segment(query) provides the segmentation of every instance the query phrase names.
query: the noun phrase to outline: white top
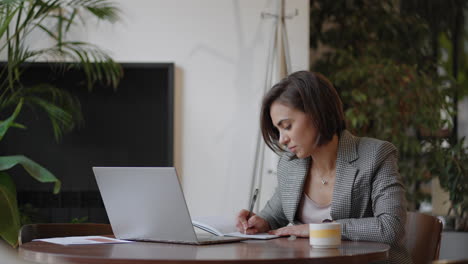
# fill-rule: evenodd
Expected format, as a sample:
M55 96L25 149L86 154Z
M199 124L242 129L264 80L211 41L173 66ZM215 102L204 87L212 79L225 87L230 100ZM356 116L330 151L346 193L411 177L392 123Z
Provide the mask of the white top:
M304 193L303 193L301 201L298 208L298 220L305 224L314 223L321 223L325 219L331 219L330 213L331 209L331 204L323 206L319 205L311 199Z

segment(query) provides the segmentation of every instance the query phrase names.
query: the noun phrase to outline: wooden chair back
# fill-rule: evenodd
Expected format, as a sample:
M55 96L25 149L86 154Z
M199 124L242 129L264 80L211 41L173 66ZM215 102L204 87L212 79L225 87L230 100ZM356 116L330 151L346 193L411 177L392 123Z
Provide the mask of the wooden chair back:
M108 224L82 223L48 223L46 224L36 224L24 225L20 230L18 239L19 241L19 245L32 241L34 239L57 237L78 236L106 235L112 235L113 233L111 226Z
M443 228L442 223L439 219L433 216L416 212L407 212L406 229L406 247L410 254L414 264L427 264L439 258L440 245L442 229Z

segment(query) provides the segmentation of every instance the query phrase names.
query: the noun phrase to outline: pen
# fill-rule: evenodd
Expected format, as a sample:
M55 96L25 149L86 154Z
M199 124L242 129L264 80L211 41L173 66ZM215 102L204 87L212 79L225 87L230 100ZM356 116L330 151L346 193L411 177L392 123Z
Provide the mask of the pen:
M247 221L249 220L252 215L252 212L257 198L258 192L258 188L256 188L253 194L253 195L249 208L249 213L247 217ZM245 228L244 233L246 233L246 229Z

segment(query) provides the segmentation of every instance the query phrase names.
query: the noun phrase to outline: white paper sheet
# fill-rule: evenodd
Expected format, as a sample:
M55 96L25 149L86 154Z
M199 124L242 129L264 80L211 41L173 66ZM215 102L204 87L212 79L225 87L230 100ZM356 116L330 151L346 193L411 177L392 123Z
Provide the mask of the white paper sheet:
M236 232L232 233L226 234L226 236L230 236L247 238L252 239L260 239L264 240L276 238L280 237L276 235L272 235L267 233L260 233L252 235L242 234L244 233L239 232Z
M102 236L74 236L72 237L60 237L56 238L36 239L32 240L35 241L41 241L58 244L65 245L76 245L97 244L122 243L130 243L134 241L121 240Z

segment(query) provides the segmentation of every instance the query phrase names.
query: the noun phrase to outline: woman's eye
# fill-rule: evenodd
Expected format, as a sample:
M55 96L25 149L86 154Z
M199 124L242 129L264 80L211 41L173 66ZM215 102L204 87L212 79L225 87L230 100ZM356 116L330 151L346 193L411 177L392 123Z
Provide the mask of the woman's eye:
M289 125L284 128L286 130L290 130L291 129L291 125Z

